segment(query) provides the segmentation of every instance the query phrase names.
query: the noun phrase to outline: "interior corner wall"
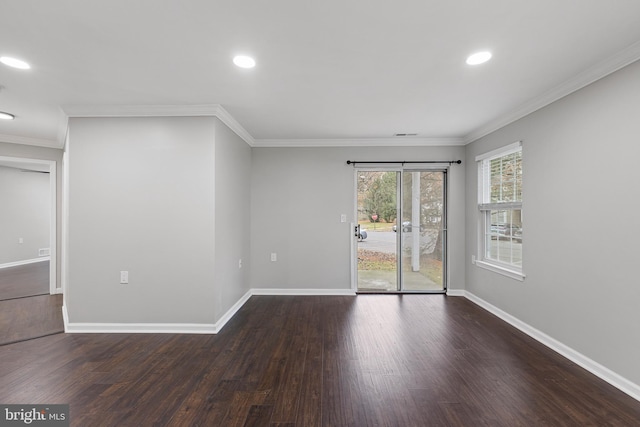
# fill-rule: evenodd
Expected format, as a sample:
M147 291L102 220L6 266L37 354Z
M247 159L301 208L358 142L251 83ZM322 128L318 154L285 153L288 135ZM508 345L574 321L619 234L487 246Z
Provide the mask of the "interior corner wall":
M215 125L215 290L215 320L217 321L249 291L250 251L251 238L249 229L251 206L250 202L251 168L251 147L218 119L214 117Z
M355 221L355 168L346 164L346 160L455 160L464 158L464 147L388 147L256 148L252 150L251 219L251 287L256 289L315 290L351 290L351 244L352 238L351 223ZM449 174L449 285L451 289L463 289L465 277L464 268L465 234L464 209L464 165L452 165ZM277 262L270 261L270 253L277 253ZM348 218L345 223L339 222L343 213Z
M640 343L638 339L640 288L637 276L637 247L640 236L640 190L639 144L640 126L640 61L618 71L467 146L466 188L468 244L466 254L468 291L632 382L640 385ZM520 282L471 265L471 258L477 251L477 173L474 156L519 140L523 141L523 265L526 279Z
M132 117L128 118L71 118L69 122L68 145L68 277L65 300L70 323L135 323L214 324L213 306L214 294L214 149L215 125L212 117ZM129 271L129 284L120 284L120 271Z
M2 142L0 139L0 156L52 161L56 162L56 195L57 199L56 204L56 236L58 236L56 250L57 255L56 266L57 275L56 279L58 288L61 286L61 258L62 248L60 239L62 226L62 160L63 150L59 149L41 147L17 144Z
M50 247L50 214L51 206L49 174L30 171L24 172L18 169L0 166L0 199L2 203L2 209L0 209L0 227L3 231L0 241L0 265L20 261L32 260L39 258L39 249Z

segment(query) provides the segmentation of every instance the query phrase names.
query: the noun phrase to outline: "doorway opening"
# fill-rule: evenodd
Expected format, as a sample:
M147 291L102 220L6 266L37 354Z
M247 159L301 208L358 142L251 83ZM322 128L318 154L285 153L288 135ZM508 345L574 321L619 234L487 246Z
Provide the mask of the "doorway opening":
M56 186L57 178L55 161L0 156L0 165L3 175L3 198L11 209L4 209L0 225L6 232L7 238L3 244L0 262L0 271L8 278L1 283L11 283L3 300L43 294L53 294L61 292L57 285L56 214Z
M56 165L55 161L0 156L0 193L5 204L0 219L0 227L4 238L0 250L0 310L5 328L0 329L0 345L22 341L63 332L64 328L62 314L62 295L53 295L63 292L57 285L56 190L57 184Z
M362 293L442 293L446 292L446 249L447 235L446 218L447 170L403 169L356 169L356 212L357 224L354 231L355 249L356 291Z

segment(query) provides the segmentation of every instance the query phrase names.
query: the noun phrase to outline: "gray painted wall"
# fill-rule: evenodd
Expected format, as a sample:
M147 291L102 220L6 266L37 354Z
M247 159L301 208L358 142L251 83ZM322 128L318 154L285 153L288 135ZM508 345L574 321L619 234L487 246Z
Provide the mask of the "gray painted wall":
M640 63L635 63L599 81L467 146L466 158L467 218L467 290L635 383L640 385L640 341L637 336L640 325L640 288L635 267L640 227L637 214L640 210L640 169L637 164L640 153L638 138L640 134ZM523 140L523 220L525 282L519 282L471 265L471 256L475 254L477 242L477 177L475 156L518 140Z
M215 169L215 292L216 296L215 311L215 319L219 320L250 288L249 280L250 262L250 223L251 147L215 117ZM242 259L242 269L238 266Z
M354 167L346 164L346 160L452 160L464 157L464 147L378 147L352 148L256 148L252 149L251 222L251 288L299 289L351 289L351 224L354 220L355 202ZM464 253L465 244L464 201L464 166L453 165L449 177L449 249L450 289L463 289L465 276ZM269 256L274 251L279 259L272 263ZM347 223L340 223L341 214L347 214Z
M0 199L1 203L0 216L0 264L39 258L38 251L42 248L49 248L50 214L51 206L49 174L33 172L23 172L18 169L0 166ZM23 243L19 243L19 238L23 238Z
M61 256L62 249L60 235L61 237L62 212L61 214L62 204L62 160L63 150L59 149L48 148L24 145L8 143L0 141L0 156L4 156L8 157L55 161L57 170L56 190L57 194L56 213L56 233L58 237L57 248L57 277L56 279L58 288L61 286Z
M163 118L72 118L69 122L69 231L68 254L69 272L65 298L70 322L121 323L191 323L210 324L214 322L214 182L214 147L215 127L213 118L201 117ZM119 284L120 270L129 270L129 284Z

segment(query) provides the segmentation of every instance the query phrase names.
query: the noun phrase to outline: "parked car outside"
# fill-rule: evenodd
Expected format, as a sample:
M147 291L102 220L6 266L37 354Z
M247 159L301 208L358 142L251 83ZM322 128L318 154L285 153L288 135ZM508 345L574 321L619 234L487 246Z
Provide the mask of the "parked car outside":
M511 237L514 241L522 243L522 230L520 226L513 224L491 224L491 239L496 240L500 236Z
M412 229L412 225L410 221L404 221L402 224L402 231L405 232L410 232ZM397 226L394 224L392 228L394 232L397 232Z

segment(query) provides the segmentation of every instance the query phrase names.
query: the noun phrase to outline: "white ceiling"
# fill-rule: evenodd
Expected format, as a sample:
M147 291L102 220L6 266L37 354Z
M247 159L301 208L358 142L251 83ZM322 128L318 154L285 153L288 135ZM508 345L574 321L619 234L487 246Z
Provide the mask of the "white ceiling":
M0 56L14 56L29 62L33 68L25 72L0 65L0 109L17 115L13 122L0 121L0 140L59 147L66 122L61 106L157 106L222 105L252 137L256 145L339 144L348 139L388 142L394 133L417 133L416 143L466 143L612 71L640 58L640 0L460 0L456 1L412 0L134 0L84 1L0 0ZM466 56L480 49L493 51L493 60L476 67L465 65ZM233 66L232 57L240 52L254 56L258 65L249 71Z

